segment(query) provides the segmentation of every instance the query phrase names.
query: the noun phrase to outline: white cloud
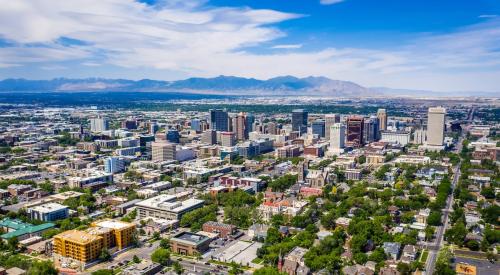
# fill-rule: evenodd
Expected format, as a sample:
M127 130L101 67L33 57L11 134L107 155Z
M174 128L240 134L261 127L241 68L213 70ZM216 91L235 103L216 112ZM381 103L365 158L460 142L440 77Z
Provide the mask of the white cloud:
M92 67L97 67L102 65L102 64L95 62L87 61L89 62L85 62L81 63L82 65Z
M320 0L320 4L325 5L330 5L340 3L345 1L343 0Z
M498 90L498 83L490 79L493 72L500 71L500 20L495 19L445 35L428 35L390 49L350 48L337 48L332 46L315 51L293 51L300 48L302 44L281 44L269 46L276 39L288 35L271 24L303 16L271 10L257 10L246 7L234 8L224 8L209 6L203 1L164 0L152 7L132 0L75 0L71 1L55 0L0 0L0 37L12 42L14 46L0 48L0 68L23 65L44 67L59 62L75 61L81 66L102 66L101 72L109 65L136 71L141 74L145 71L157 71L189 76L214 76L222 74L262 78L268 78L281 75L294 75L298 76L321 75L337 79L351 80L367 86L394 86L424 89L473 89ZM245 50L253 46L261 47L265 50L259 54ZM460 75L460 79L451 82L455 75ZM288 49L285 51L273 51L269 49ZM69 40L61 42L61 37L65 37Z
M499 16L495 14L482 14L484 15L479 15L478 18L495 18Z
M275 49L297 49L302 48L302 44L285 44L281 45L276 45L270 48Z

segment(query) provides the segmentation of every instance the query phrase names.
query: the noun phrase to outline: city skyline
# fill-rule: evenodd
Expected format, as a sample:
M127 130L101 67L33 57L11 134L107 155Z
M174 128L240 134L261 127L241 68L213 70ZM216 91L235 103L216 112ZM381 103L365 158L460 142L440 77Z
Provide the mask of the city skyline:
M493 1L425 1L411 2L385 1L374 3L358 0L332 1L295 1L288 3L281 1L128 1L97 1L89 4L77 1L70 4L62 2L26 1L5 2L0 9L0 79L9 78L48 79L59 77L81 78L90 77L173 80L191 77L213 77L219 75L231 75L264 79L285 75L301 77L312 75L355 82L366 87L381 86L395 88L420 89L443 91L498 91L497 76L500 72L499 55L496 45L500 42L500 3Z

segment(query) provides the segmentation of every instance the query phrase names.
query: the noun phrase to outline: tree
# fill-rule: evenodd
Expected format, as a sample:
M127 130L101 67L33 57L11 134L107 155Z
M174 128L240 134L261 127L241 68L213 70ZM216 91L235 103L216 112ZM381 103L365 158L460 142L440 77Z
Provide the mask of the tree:
M493 188L491 187L484 187L481 191L481 195L482 195L487 199L493 199L497 196L495 196L495 192Z
M170 247L170 243L168 239L161 239L160 243L160 247L165 249L169 249Z
M156 230L153 234L153 239L155 240L159 240L161 237L159 232L157 231Z
M167 249L161 248L159 248L155 250L151 256L151 260L164 266L166 266L169 264L170 260L170 253Z
M242 269L241 271L241 266L233 261L233 262L230 263L231 269L229 270L229 274L234 275L243 273Z
M284 275L287 273L279 272L277 269L273 267L266 266L259 269L255 270L253 274L256 275Z
M141 261L141 259L136 255L134 255L133 260L134 263L140 263Z
M401 262L397 264L397 270L403 275L410 275L411 273L411 269L410 265L406 264L406 263Z
M430 226L427 226L425 229L425 239L428 241L432 239L434 235L435 231L434 227Z
M463 246L464 242L464 240L468 231L467 230L463 222L460 219L460 221L456 223L453 227L446 231L445 236L446 240L457 245L462 246Z
M101 253L99 257L100 260L103 261L107 261L111 260L111 255L108 250L109 249L103 248L101 251Z
M31 267L27 270L27 275L37 275L41 274L48 275L57 275L58 273L57 269L56 269L51 261L39 261L37 260L32 263Z
M435 274L446 275L451 275L455 274L455 272L452 268L450 262L451 264L451 260L453 257L453 255L451 251L448 246L444 246L446 247L441 248L438 254L438 255L435 268Z
M17 237L13 237L8 240L8 246L11 251L16 251L18 246L19 242Z
M441 213L436 211L432 211L429 216L427 221L429 225L436 226L442 225L441 224Z
M479 242L475 240L469 240L466 244L466 248L467 246L470 250L475 251L479 250L480 246Z
M180 275L181 274L184 272L184 268L182 266L179 262L174 262L173 265L174 272Z

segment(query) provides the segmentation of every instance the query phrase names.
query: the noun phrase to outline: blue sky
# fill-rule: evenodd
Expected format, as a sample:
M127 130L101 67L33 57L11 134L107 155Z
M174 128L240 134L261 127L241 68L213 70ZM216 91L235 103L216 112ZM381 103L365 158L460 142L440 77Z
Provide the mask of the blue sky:
M12 78L45 79L57 77L96 77L137 79L146 78L171 80L195 76L208 77L220 75L232 75L265 79L281 75L294 75L300 77L313 75L353 81L365 86L377 86L444 91L500 91L500 1L494 0L421 0L417 1L385 0L213 0L148 0L138 2L133 0L18 0L14 1L0 0L0 78Z

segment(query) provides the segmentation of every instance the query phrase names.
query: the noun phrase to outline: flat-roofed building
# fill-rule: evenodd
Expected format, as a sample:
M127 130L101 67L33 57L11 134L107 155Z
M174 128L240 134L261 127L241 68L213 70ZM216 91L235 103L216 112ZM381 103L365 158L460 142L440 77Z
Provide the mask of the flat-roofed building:
M82 264L86 264L98 259L103 249L110 249L121 250L133 244L135 230L135 224L113 220L103 220L92 224L90 228L84 231L76 230L69 230L54 236L54 258L55 262L63 263L70 259L75 260Z
M43 221L48 222L68 218L69 210L67 206L56 203L47 203L40 205L36 206L27 209L27 213L28 213L31 219Z
M54 254L56 259L60 256L66 258L70 258L78 261L83 263L87 263L96 260L99 256L103 247L103 237L98 235L91 234L83 231L75 230L69 230L54 236Z
M161 218L173 220L180 220L183 214L203 206L203 200L195 199L191 198L183 201L179 201L175 195L162 194L162 195L157 196L137 203L136 206L138 212L139 218L153 217L157 218Z
M133 240L135 232L135 225L131 223L124 222L115 220L105 220L99 222L93 223L94 227L109 229L111 230L111 234L114 239L114 242L112 239L111 243L114 243L119 251L129 246L133 243Z
M182 232L176 235L175 235L170 239L170 243L172 251L179 254L184 255L193 255L197 253L202 253L207 250L208 250L211 239L206 236L199 234L188 232Z

